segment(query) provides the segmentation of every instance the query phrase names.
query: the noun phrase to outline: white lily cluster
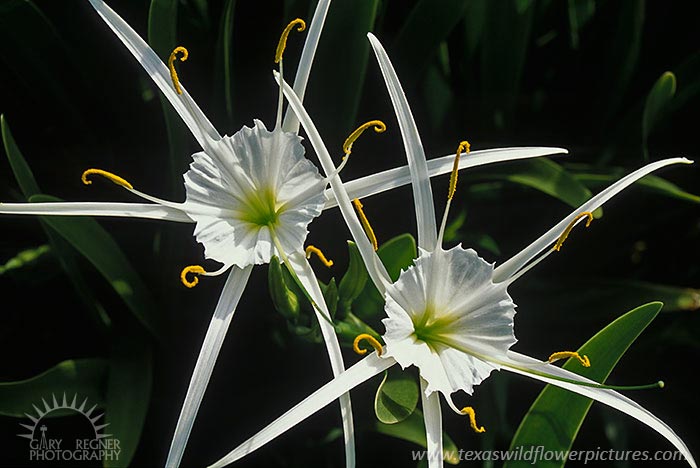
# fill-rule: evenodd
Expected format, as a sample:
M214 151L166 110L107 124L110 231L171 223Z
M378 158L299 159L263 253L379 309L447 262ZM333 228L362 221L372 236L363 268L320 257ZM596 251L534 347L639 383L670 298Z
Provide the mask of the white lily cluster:
M269 263L273 256L281 258L313 303L335 378L212 466L217 468L232 463L257 449L339 398L344 432L346 467L355 466L354 432L349 390L393 365L419 367L429 453L439 453L442 446L440 393L455 412L475 417L472 410L456 408L450 395L460 390L469 394L494 370L506 370L552 384L599 401L632 416L656 430L682 452L693 468L697 465L683 442L668 426L638 404L612 390L553 365L511 351L516 341L513 329L515 306L506 288L552 251L547 249L580 220L580 213L595 210L641 177L666 165L691 162L679 157L647 165L615 183L577 209L517 255L498 267L483 261L475 251L458 246L445 251L441 244L448 209L438 231L429 177L487 164L564 153L564 149L543 147L495 149L469 152L469 156L453 163L454 155L427 160L412 113L390 60L376 37L368 35L386 83L404 141L408 165L344 183L302 100L330 1L319 0L301 56L293 87L286 84L280 71L276 76L281 91L275 127L270 131L259 119L230 136L221 136L181 83L172 65L181 47L174 51L167 66L137 33L102 0L89 0L94 9L143 67L175 109L203 150L193 155L189 171L184 176L185 202L172 202L148 195L118 176L99 169L86 170L83 180L92 175L102 175L149 203L48 203L0 204L0 214L107 216L152 219L194 224L193 237L204 246L205 257L223 265L211 273L196 265L183 269L183 282L190 286L198 283L187 275L216 275L230 271L202 344L177 423L166 464L170 468L178 467L225 336L254 265ZM325 210L338 206L376 287L385 296L385 346L346 370L333 325L318 282L304 252L309 224ZM392 282L368 238L350 200L377 194L410 183L413 188L420 255L413 265ZM325 175L307 158L298 133L300 123L304 128ZM293 111L282 117L282 92ZM296 21L285 30L277 56L281 60L286 36ZM430 466L441 466L441 460L430 460Z
M442 454L442 418L439 394L457 414L469 416L471 425L478 433L484 430L476 425L473 407L458 409L452 400L452 393L462 390L471 396L475 387L496 370L505 370L551 384L605 404L633 417L661 434L681 452L692 467L697 466L687 446L667 424L633 401L610 388L553 365L510 350L516 341L513 329L516 306L507 291L508 286L559 247L573 226L637 180L658 169L673 164L687 164L693 162L683 158L672 158L650 164L630 174L593 197L508 261L497 267L485 261L472 249L465 249L460 245L448 250L443 249L441 243L458 168L462 167L459 154L467 144L458 149L448 203L440 231L437 226L430 181L430 164L426 159L412 113L390 60L377 38L368 34L383 75L400 127L410 170L416 211L419 258L393 282L372 247L351 207L347 187L341 180L319 133L298 97L288 85L283 86L285 94L307 133L325 171L350 231L359 249L374 285L385 298L385 347L368 335L364 336L377 350L325 385L209 467L220 468L244 457L293 427L345 393L397 363L403 368L416 365L420 374L422 402L429 454ZM428 461L431 468L442 466L442 457L434 456ZM577 358L589 366L587 358L570 352L558 353ZM518 158L516 150L502 160ZM488 158L475 164L495 162ZM466 158L473 160L478 151Z

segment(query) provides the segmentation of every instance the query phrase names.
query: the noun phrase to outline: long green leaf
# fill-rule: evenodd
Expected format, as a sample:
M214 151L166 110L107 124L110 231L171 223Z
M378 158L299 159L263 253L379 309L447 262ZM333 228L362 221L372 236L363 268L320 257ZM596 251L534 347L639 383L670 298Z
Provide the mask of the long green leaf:
M26 413L33 413L32 405L40 405L43 397L48 401L54 394L58 399L65 393L67 398L71 399L76 393L80 399L87 398L91 404L97 404L100 408L105 406L105 392L108 370L107 360L95 358L67 360L34 377L25 380L0 383L0 415L24 418ZM55 412L50 416L57 416Z
M550 451L569 451L592 404L592 400L552 386L548 385L540 394L522 421L511 443L511 451L517 447L543 446ZM629 347L658 314L664 304L658 302L652 302L639 307L623 315L599 332L578 350L580 354L589 356L592 367L582 368L575 359L569 359L562 367L598 382L604 382ZM564 466L564 460L552 461L539 460L538 466L551 468ZM505 468L532 466L530 461L512 461L505 464Z
M478 179L498 180L522 185L542 192L558 199L573 207L578 207L591 197L591 191L575 178L573 174L557 163L547 159L541 158L530 160L513 162L502 168L490 168L486 171L472 174L468 176ZM602 209L593 214L597 217L602 216Z
M661 195L677 199L694 203L700 203L700 196L685 191L676 185L660 177L652 175L648 175L634 183L644 189L652 191ZM574 173L574 178L589 188L594 190L598 190L603 188L618 180L622 176L624 171L611 170L608 174L584 172Z
M608 56L598 58L602 70L608 71L600 81L603 86L600 94L601 102L596 105L602 110L601 125L607 125L617 110L623 98L637 66L642 45L642 37L644 24L646 3L644 0L622 0L608 3L606 7L614 8L618 11L612 15L608 12L605 14L617 16L616 26L613 31L614 36L605 38L605 44L610 46L601 50Z
M67 241L91 263L109 283L118 295L122 298L129 309L144 326L156 336L160 338L163 328L160 318L157 314L157 309L149 291L138 274L112 237L93 218L77 217L45 217L44 221ZM56 202L61 200L55 197L44 195L35 195L29 198L29 202Z
M226 117L229 124L233 122L233 66L233 37L234 15L236 0L225 0L220 23L216 49L217 53L216 58L216 67L217 71L216 75L218 92L222 98L225 105Z
M568 0L568 14L570 30L570 38L572 49L579 49L579 41L580 31L592 18L595 12L595 0Z
M642 138L644 157L647 162L649 159L649 154L647 145L649 135L657 123L663 119L664 113L669 103L675 95L676 91L676 78L673 73L667 71L656 81L648 95L645 104L642 121Z
M12 170L19 185L23 193L26 198L41 192L31 169L22 154L10 130L8 122L4 115L0 115L0 129L6 154Z
M503 127L515 109L521 79L530 40L535 2L530 0L505 0L501 2L487 2L485 20L482 36L481 49L481 69L483 104L497 127Z
M82 273L78 267L76 262L74 250L46 224L44 218L41 217L41 224L48 237L51 247L81 300L88 311L90 317L99 329L104 330L110 325L111 321L100 303L87 285ZM31 169L16 143L4 114L0 116L0 129L6 154L14 175L26 199L41 192Z
M369 55L369 44L365 34L374 29L379 0L334 1L329 11L319 45L313 71L311 75L309 89L314 89L314 96L309 96L312 101L327 104L317 108L317 122L324 132L324 122L332 122L332 126L328 130L339 131L343 134L349 134L356 124L356 117L364 84ZM342 50L342 79L339 81L339 54ZM332 103L331 107L326 103Z
M62 117L66 120L70 120L80 128L84 129L83 121L74 101L56 76L64 74L72 77L73 81L83 83L84 76L80 66L76 63L70 50L52 22L31 0L4 0L0 5L0 61L19 78L18 83L25 86L38 101L43 103L55 101L55 105L60 108Z
M151 0L148 21L148 40L154 51L162 58L167 57L178 46L176 37L177 25L178 0ZM169 158L170 180L173 192L181 188L182 184L181 177L186 160L189 154L182 150L186 147L186 137L189 133L179 117L165 97L159 94L165 122L169 146ZM178 192L172 195L180 195Z
M44 244L31 249L27 249L19 252L4 264L0 266L0 276L17 269L21 269L34 264L51 255L51 248L49 244Z
M661 301L664 305L664 313L700 310L700 289L688 288L628 279L593 279L573 278L569 280L558 280L555 285L552 281L530 281L528 285L523 287L529 293L539 296L547 308L553 308L565 301L569 310L590 310L590 316L595 317L598 310L602 314L608 314L615 310L626 310L640 302L651 301ZM572 295L571 290L577 290L576 294Z
M105 468L129 466L138 445L149 406L151 396L152 378L152 351L148 338L143 331L135 328L130 328L115 334L112 353L109 364L109 374L106 397L106 421L109 425L110 432L119 439L121 452L118 460L104 460Z
M441 43L464 16L469 2L462 0L445 0L438 2L431 0L421 0L416 3L402 27L392 47L395 51L393 61L403 69L412 71L404 75L403 81L404 89L411 89L422 76L432 57L436 54Z

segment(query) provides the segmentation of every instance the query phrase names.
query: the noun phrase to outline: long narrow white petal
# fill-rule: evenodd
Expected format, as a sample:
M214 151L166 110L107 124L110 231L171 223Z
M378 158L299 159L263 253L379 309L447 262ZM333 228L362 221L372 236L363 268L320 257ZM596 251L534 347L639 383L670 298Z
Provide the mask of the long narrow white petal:
M404 144L412 181L417 224L418 240L419 247L432 252L437 245L437 235L435 211L424 149L408 102L392 64L382 45L372 33L367 34L376 56L386 84L398 121Z
M192 223L192 219L188 217L184 211L175 208L151 204L123 203L81 202L48 202L44 203L0 203L0 214L27 215L68 216L109 216L164 220L177 222Z
M545 372L556 377L564 378L586 383L596 383L590 380L555 366L546 365L539 361L519 353L509 352L510 363L499 362L506 370L542 381L576 393L607 405L629 415L653 429L670 441L684 456L688 462L693 468L698 468L687 446L671 428L650 412L632 400L612 390L588 387L558 380L541 375L540 372ZM526 367L532 368L529 372ZM542 369L545 365L547 369Z
M295 78L293 88L299 98L303 103L305 92L314 58L328 11L331 0L319 0L314 13L302 51ZM287 132L299 133L299 121L293 111L288 111L285 116L282 129Z
M421 376L420 380L421 384L421 393L427 444L428 468L439 468L443 467L443 452L442 429L442 417L439 396L439 392L432 392L430 396L426 396L426 391L428 384Z
M579 214L586 211L592 212L639 179L652 172L666 166L674 164L689 164L693 162L685 158L671 158L649 164L624 177L601 192L582 205L527 247L519 253L495 269L494 274L494 282L500 282L508 279L540 253L556 241L571 221Z
M520 148L505 148L471 151L469 155L460 159L459 166L460 170L494 163L525 159L557 154L566 154L567 150L561 148L541 147L524 147ZM363 198L406 185L411 182L410 170L408 166L402 166L350 181L344 183L350 198ZM455 154L427 160L429 177L451 173L455 156ZM327 189L325 193L327 200L324 209L332 208L338 205L331 189Z
M383 294L386 285L390 284L391 280L384 266L371 245L356 215L342 181L337 174L337 169L315 125L292 89L287 83L283 81L283 89L288 102L302 124L317 155L326 175L335 174L330 180L330 185L339 203L339 207L353 238L357 245L364 262L372 279L379 291ZM275 72L275 78L279 81L279 74Z
M331 316L315 275L306 257L301 253L296 252L288 257L297 276L303 286L326 317ZM334 377L338 376L345 371L345 367L339 342L333 326L326 318L315 310L330 361ZM354 429L351 402L349 392L340 396L340 401L346 456L346 466L350 468L355 466L355 450Z
M208 468L218 468L223 467L240 459L258 449L326 406L343 394L395 364L394 359L378 357L374 352L325 385L288 411L272 423Z
M173 106L204 150L211 149L211 141L217 141L222 138L211 123L199 108L181 84L182 95L178 95L173 86L168 68L152 49L148 45L126 22L101 0L89 0L91 4L103 19L140 63Z
M176 427L166 463L166 468L177 468L180 463L194 422L219 353L236 308L247 283L252 269L252 265L242 269L233 267L226 281L208 329L190 381L187 393Z

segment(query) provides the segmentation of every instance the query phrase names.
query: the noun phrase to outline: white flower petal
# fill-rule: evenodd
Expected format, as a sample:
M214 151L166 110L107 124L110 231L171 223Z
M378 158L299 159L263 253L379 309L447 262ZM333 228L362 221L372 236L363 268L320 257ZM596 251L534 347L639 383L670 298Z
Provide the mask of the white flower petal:
M302 103L303 101L307 84L314 58L331 1L332 0L319 0L316 7L306 38L297 69L293 88ZM286 132L298 133L299 129L299 122L294 112L287 111L282 128Z
M346 182L344 184L350 198L364 198L409 184L411 180L410 170L408 166L402 166ZM568 151L561 148L539 147L506 148L471 151L468 156L461 158L459 164L460 170L494 163L525 159L557 154L564 154ZM452 171L455 155L454 154L427 160L429 177L434 177L439 175L448 174ZM331 208L337 206L337 202L331 190L327 188L326 193L327 200L324 209Z
M428 461L428 468L439 468L443 466L443 458L442 417L440 405L439 394L435 393L426 394L427 382L422 378L420 379L422 404L426 434Z
M521 354L509 351L509 360L500 362L503 369L557 386L607 405L629 415L653 429L663 436L679 450L693 468L698 467L687 446L671 428L650 412L632 400L612 390L589 387L561 381L541 375L541 373L585 383L595 383L595 382L555 366L550 365Z
M218 144L217 157L204 152L195 154L190 169L184 176L189 215L197 222L194 233L198 241L204 245L205 256L225 264L245 265L268 263L276 251L269 229L273 230L285 253L300 251L307 234L307 225L321 213L324 200L322 189L324 182L317 169L304 155L304 149L297 135L277 129L269 132L262 122L255 120L253 128L245 127L231 137L225 137ZM213 213L203 212L202 207L208 208Z
M693 162L685 158L671 158L649 164L624 177L601 192L582 205L535 241L516 255L495 269L494 276L494 282L502 282L513 276L523 267L544 250L556 241L571 221L579 214L586 211L591 213L636 181L648 174L663 167L674 164L689 164Z
M309 396L277 419L272 423L208 468L221 468L246 456L295 426L353 388L385 370L395 364L394 359L379 357L373 352Z
M166 468L177 468L180 463L194 422L219 353L236 308L249 278L252 266L242 269L233 267L224 286L208 329L190 381L187 393L176 427L166 463Z
M287 83L283 82L284 93L291 107L304 127L326 175L335 174L329 182L334 193L339 202L339 207L342 214L367 268L370 276L380 292L391 282L390 278L384 266L371 245L356 215L342 181L336 173L336 168L320 135L313 122L292 89ZM279 81L279 74L275 72L275 78Z
M382 321L385 326L386 354L397 360L404 368L412 364L418 366L421 375L428 383L428 391L441 391L448 399L451 393L462 390L471 395L474 388L498 367L468 351L475 349L490 356L505 356L508 350L516 341L513 332L514 305L504 285L496 285L491 280L493 265L486 262L473 251L458 246L445 252L440 248L434 252L421 251L413 266L402 272L398 280L387 288L385 309L388 317Z
M418 234L418 246L428 250L433 250L437 243L437 234L435 212L425 154L415 122L405 95L392 64L382 45L373 34L369 33L367 35L372 46L381 70L398 120L411 173Z
M174 88L168 68L152 49L146 43L126 22L101 0L90 0L91 4L102 18L114 32L143 67L173 106L203 148L208 150L211 142L219 140L220 136L216 130L189 95L180 82L182 94L178 95Z
M0 214L33 215L68 216L106 216L164 220L177 222L192 223L193 221L184 211L175 208L152 204L122 203L87 202L47 202L45 203L0 203Z
M333 326L326 317L330 318L330 313L315 275L307 259L303 253L295 252L288 257L296 274L302 285L316 304L322 311L325 317L315 310L315 314L324 340L334 376L336 377L346 370L339 342ZM355 467L355 448L353 420L350 393L340 395L341 414L343 426L346 457L346 467Z

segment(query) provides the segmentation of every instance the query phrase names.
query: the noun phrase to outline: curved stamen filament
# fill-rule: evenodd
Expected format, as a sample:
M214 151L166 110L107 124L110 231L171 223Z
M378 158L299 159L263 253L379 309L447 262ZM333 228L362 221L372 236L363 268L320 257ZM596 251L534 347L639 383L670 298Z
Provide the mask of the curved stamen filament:
M483 433L487 431L483 426L478 426L476 422L475 410L470 406L462 408L461 414L468 416L470 421L470 426L474 431L478 433Z
M207 273L202 266L198 265L191 265L184 268L180 274L180 278L183 285L189 288L193 288L199 283L199 279L198 275L203 275ZM194 275L192 280L189 280L187 276L189 274Z
M276 50L274 63L279 63L282 59L283 54L286 47L287 40L290 33L295 26L298 26L297 29L298 32L302 32L306 29L306 25L304 21L300 18L296 18L287 25L281 34Z
M98 175L106 178L112 182L128 189L133 189L133 185L121 177L109 172L99 169L90 168L84 171L81 177L82 182L86 185L92 184L92 181L88 179L88 176L93 175Z
M333 266L334 262L328 259L320 249L312 245L308 245L305 250L307 259L311 257L314 253L323 264L325 266L329 268Z
M587 355L581 356L579 353L570 351L563 351L559 352L555 352L548 358L548 362L551 363L561 359L575 358L580 362L582 366L587 368L591 366L590 360Z
M456 191L458 176L460 157L462 153L468 154L470 151L470 143L465 140L460 142L456 151L455 157L449 183L448 196L444 213L442 219L440 229L438 235L438 244L441 245L446 227L446 225L452 200Z
M363 210L363 206L359 199L354 199L353 204L358 214L361 224L367 235L375 251L379 250L378 249L378 244L376 236L373 229L370 224L368 219L365 214Z
M353 344L353 349L357 354L361 355L365 355L368 350L363 348L358 347L360 343L363 339L370 344L375 350L380 357L384 349L383 348L380 342L370 334L363 333L359 335L354 339Z
M363 124L351 133L344 142L342 147L346 157L351 153L353 144L368 128L373 127L376 133L381 133L385 131L387 127L382 121L378 120L373 120L367 122Z
M452 199L456 191L459 167L460 157L462 153L467 154L470 152L470 144L467 140L460 142L460 143L457 149L452 171L451 173L448 194L448 200Z
M564 242L568 237L573 228L578 222L582 218L586 217L588 218L586 222L585 227L589 227L593 219L593 214L587 211L578 214L569 224L558 239L553 247L553 251L559 251Z
M185 47L177 46L170 55L168 61L168 65L172 81L177 94L183 94L179 82L179 78L177 72L175 68L174 63L177 58L178 53L182 54L179 60L183 62L187 60L189 55L188 51Z

